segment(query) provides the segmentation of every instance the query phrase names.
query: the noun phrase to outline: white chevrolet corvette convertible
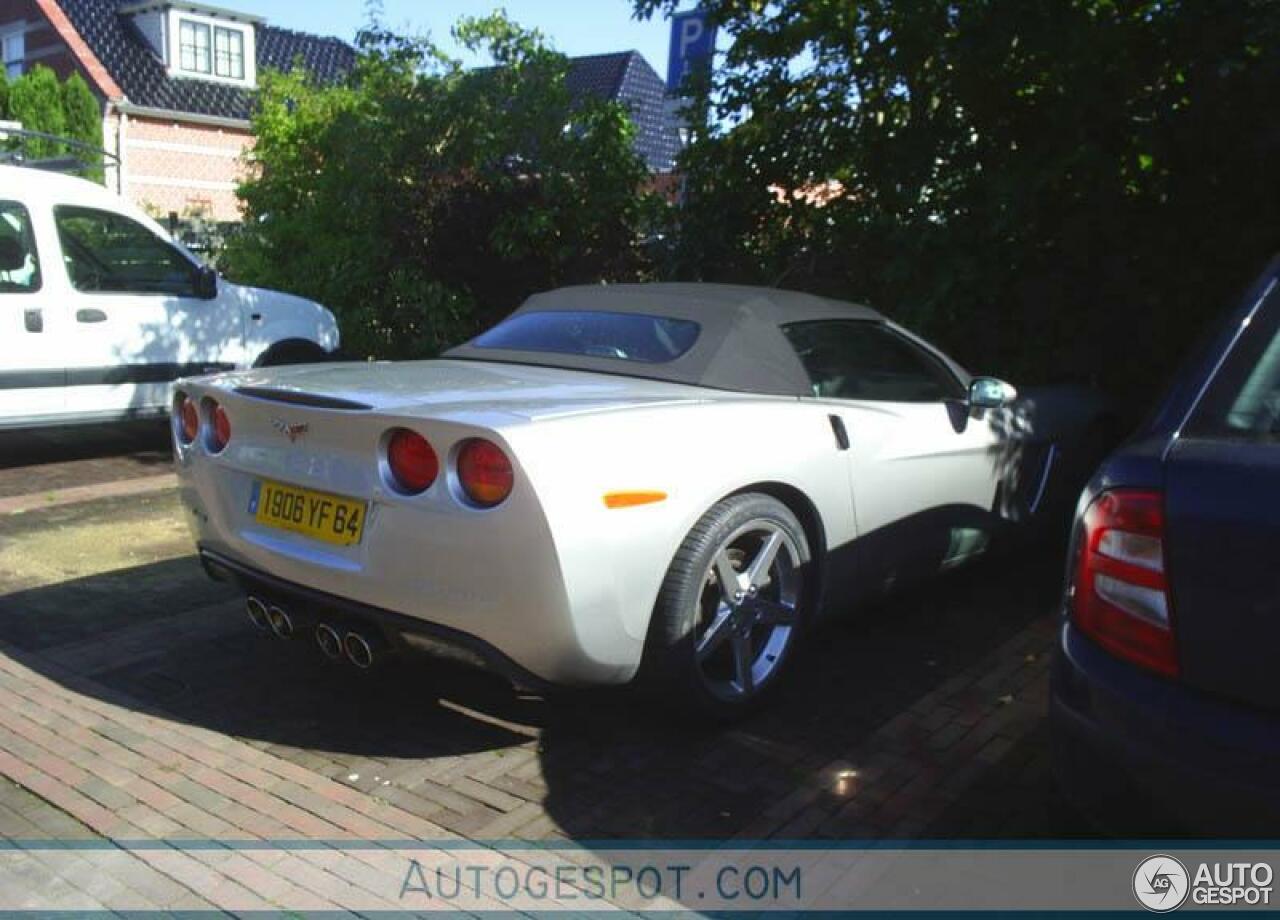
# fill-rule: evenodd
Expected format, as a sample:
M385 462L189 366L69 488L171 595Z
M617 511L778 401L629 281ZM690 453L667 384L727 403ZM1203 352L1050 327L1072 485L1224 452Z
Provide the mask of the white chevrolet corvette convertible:
M206 571L241 584L254 625L283 637L308 634L326 655L368 668L383 654L421 651L461 658L497 670L522 686L620 684L638 680L717 715L731 715L759 702L777 685L813 623L912 578L952 568L983 553L998 530L1034 516L1060 471L1066 443L1090 428L1097 408L1077 399L1067 410L1047 398L1039 410L997 379L972 377L943 354L869 309L799 293L731 286L662 284L574 287L536 295L498 326L436 360L404 363L332 364L229 373L176 384L172 425L183 498Z

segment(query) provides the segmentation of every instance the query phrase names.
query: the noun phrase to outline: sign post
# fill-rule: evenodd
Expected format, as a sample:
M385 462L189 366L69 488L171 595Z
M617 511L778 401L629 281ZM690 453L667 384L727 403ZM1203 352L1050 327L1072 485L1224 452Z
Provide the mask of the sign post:
M697 8L672 14L666 89L666 108L679 126L681 148L688 146L692 141L694 128L687 82L691 76L706 74L711 69L716 39L716 29L707 10ZM687 203L686 178L680 176L678 200L682 207Z

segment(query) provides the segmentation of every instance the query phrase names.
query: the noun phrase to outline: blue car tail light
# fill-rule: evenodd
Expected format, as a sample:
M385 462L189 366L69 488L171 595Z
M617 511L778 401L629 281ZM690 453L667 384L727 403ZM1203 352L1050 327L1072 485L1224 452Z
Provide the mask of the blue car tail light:
M1163 496L1159 492L1117 489L1102 493L1085 512L1075 574L1070 599L1072 619L1078 628L1108 651L1120 658L1169 677L1177 677L1179 669L1164 560L1164 528Z

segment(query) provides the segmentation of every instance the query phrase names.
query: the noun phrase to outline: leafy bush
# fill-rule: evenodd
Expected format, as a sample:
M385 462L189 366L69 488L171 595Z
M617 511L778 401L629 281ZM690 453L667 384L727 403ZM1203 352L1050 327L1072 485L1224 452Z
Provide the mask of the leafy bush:
M103 130L102 107L82 77L77 73L73 73L61 86L61 103L64 116L66 136L97 149L103 148Z
M294 291L328 305L340 317L346 350L356 356L401 357L428 356L509 312L530 292L561 284L638 277L644 268L637 241L658 206L644 191L646 168L631 148L632 126L625 112L615 104L571 97L565 83L567 59L546 47L540 37L496 16L459 22L454 34L470 49L487 51L495 66L468 72L427 41L396 37L374 27L362 34L360 60L350 80L338 86L316 87L300 72L264 75L253 125L257 140L252 155L253 175L240 187L247 222L225 251L225 268L237 280Z
M9 104L10 118L21 122L26 129L60 136L66 133L66 116L63 106L61 86L55 73L44 65L37 65L11 84L9 92ZM34 140L25 145L25 153L32 158L47 157L65 153L64 146L54 141Z
M10 82L0 73L0 119L11 119L22 123L24 129L73 139L100 151L103 145L102 107L82 77L74 73L60 84L53 71L42 65L37 65L18 79ZM29 159L70 155L94 159L88 152L54 140L34 139L19 141L15 139L7 142L6 147L19 150ZM101 178L101 165L96 163L88 174L95 178Z
M1138 407L1148 400L1188 345L1280 247L1279 135L1266 113L1280 79L1280 4L1267 0L1214 3L1095 0L775 0L769 3L706 0L728 41L708 85L692 87L711 123L684 158L689 200L668 272L680 277L777 283L869 302L937 339L976 371L1000 373L1027 382L1073 377L1100 381ZM635 0L639 16L673 8L676 0Z

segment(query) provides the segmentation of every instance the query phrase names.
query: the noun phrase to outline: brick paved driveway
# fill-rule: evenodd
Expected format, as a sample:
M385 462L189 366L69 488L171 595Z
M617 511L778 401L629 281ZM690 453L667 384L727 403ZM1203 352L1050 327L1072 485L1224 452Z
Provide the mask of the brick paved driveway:
M661 838L1063 837L1091 833L1059 800L1048 775L1043 721L1048 650L1060 573L1059 552L1051 549L958 574L821 633L799 675L770 711L733 728L708 728L641 705L624 692L568 694L550 700L518 695L491 677L421 660L398 662L368 676L324 660L309 642L270 640L251 628L230 589L207 581L191 556L173 493L158 492L0 515L0 775L0 835L11 837L445 837L558 839ZM188 904L194 887L170 872L177 886L155 903Z

